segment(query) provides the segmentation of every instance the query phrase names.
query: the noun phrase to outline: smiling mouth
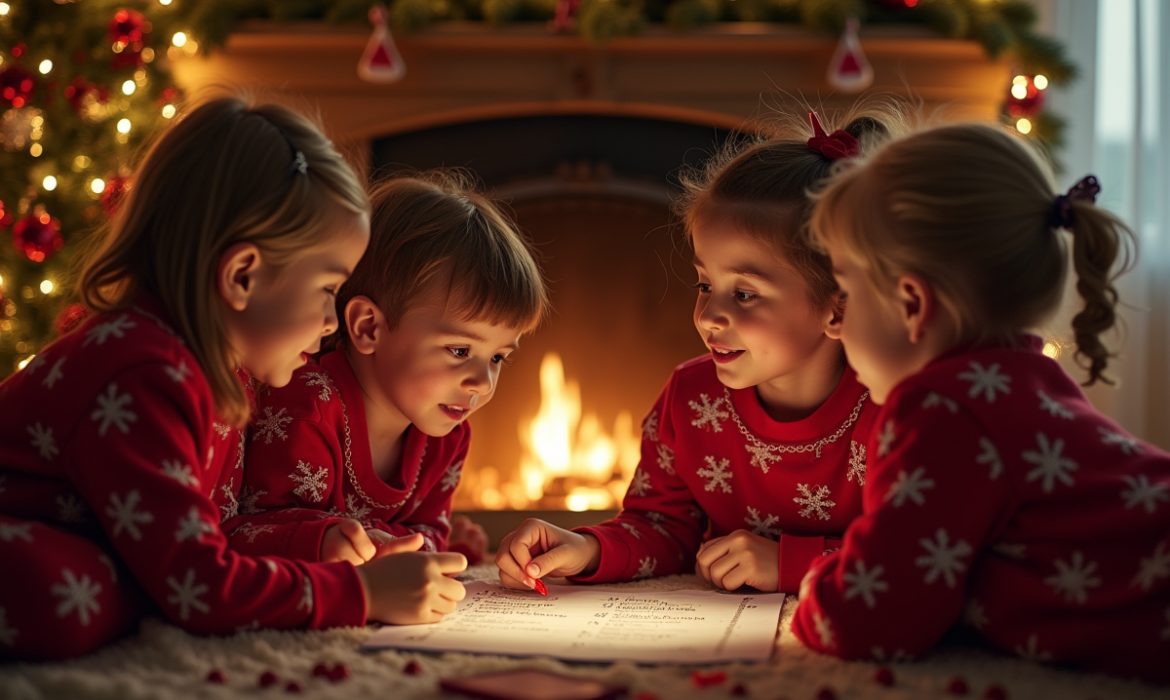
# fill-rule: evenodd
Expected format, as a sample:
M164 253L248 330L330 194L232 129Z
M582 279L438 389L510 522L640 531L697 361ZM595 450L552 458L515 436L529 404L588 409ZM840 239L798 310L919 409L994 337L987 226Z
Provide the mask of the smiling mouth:
M440 404L440 408L447 416L453 420L459 421L465 418L470 412L469 408L444 404Z
M715 362L720 364L724 364L732 362L744 354L744 350L732 350L714 347L710 347L711 354Z

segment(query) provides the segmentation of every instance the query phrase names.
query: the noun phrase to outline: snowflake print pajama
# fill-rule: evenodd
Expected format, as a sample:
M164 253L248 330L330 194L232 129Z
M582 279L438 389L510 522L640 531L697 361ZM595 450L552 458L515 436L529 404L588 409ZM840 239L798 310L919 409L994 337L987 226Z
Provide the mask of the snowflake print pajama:
M412 427L408 431L399 472L386 484L373 471L362 390L342 351L334 351L295 372L287 387L262 391L246 452L245 478L240 497L240 515L224 524L235 550L252 555L277 555L318 562L325 529L347 517L400 538L418 532L424 535L424 550L445 550L450 529L451 503L470 441L470 426L464 421L443 438L428 437Z
M1096 410L1059 364L1041 354L1042 341L1028 336L1013 343L952 351L896 387L876 418L880 429L870 442L863 515L847 530L841 550L813 563L792 628L803 642L818 650L847 658L904 659L927 650L954 622L961 621L993 646L1029 659L1070 664L1091 670L1170 683L1170 455L1134 438Z
M14 575L0 577L0 659L48 660L85 654L134 629L146 610L155 612L190 631L224 635L242 627L311 628L365 623L364 597L356 570L348 564L308 565L275 558L251 559L230 551L219 522L237 509L239 432L216 423L211 390L193 355L169 328L161 304L143 297L131 308L98 315L46 348L29 365L0 384L0 414L8 417L0 426L0 558Z
M833 394L813 415L801 421L782 423L768 417L753 388L730 391L719 382L711 356L703 356L678 366L643 424L642 459L624 500L623 511L611 521L577 530L594 534L601 544L600 568L593 576L573 578L583 582L608 582L692 572L699 546L705 539L727 535L740 528L780 542L779 571L780 590L795 592L811 561L837 545L836 539L861 509L861 487L865 480L864 443L876 411L848 367Z

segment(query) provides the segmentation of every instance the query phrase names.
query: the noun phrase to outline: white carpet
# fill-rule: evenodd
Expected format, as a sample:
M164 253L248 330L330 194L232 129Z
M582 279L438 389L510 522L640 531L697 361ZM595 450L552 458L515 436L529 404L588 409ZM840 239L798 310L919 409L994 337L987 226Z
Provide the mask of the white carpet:
M0 666L0 697L5 700L179 698L286 697L285 684L290 680L301 684L303 698L406 700L456 697L438 691L440 678L508 668L540 668L629 685L631 698L646 691L661 700L690 699L711 700L730 696L735 683L743 683L750 697L762 700L812 700L829 687L837 699L868 698L895 700L950 697L945 690L951 678L962 675L970 689L969 698L981 698L992 683L1002 686L1008 699L1049 698L1055 700L1170 699L1170 689L1115 678L1057 670L971 648L947 645L915 663L890 664L896 685L883 688L872 680L878 664L844 662L807 651L787 630L796 602L790 599L785 607L775 656L767 664L734 664L714 667L728 672L728 683L699 691L690 682L691 669L675 666L639 667L629 663L606 665L569 664L547 659L523 659L462 654L431 655L390 651L366 653L357 649L373 628L348 628L317 632L252 631L225 638L197 637L155 620L145 622L137 635L83 659L63 664ZM708 588L691 575L638 582L627 586L656 589ZM347 664L352 677L337 683L312 676L312 669L320 662ZM264 671L274 671L282 681L276 686L262 690L257 681ZM205 681L210 670L219 668L227 678L224 686ZM424 673L414 677L401 672L412 658L420 663ZM469 572L490 581L496 574L494 566L482 566Z

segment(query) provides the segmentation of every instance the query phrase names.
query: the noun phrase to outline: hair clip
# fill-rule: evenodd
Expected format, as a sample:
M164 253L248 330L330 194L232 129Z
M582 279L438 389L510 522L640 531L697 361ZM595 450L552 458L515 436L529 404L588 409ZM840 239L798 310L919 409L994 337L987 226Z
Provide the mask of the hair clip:
M809 111L809 117L814 134L812 138L808 139L807 144L811 149L833 160L857 156L860 152L860 143L857 138L845 131L841 130L835 131L831 134L827 134L815 111Z
M294 158L291 166L290 172L295 171L301 174L307 174L308 165L307 160L302 151L298 150L295 150Z
M1087 201L1094 204L1101 191L1101 187L1097 178L1093 175L1087 175L1072 186L1066 194L1056 195L1048 217L1048 225L1052 228L1062 228L1071 230L1075 223L1074 213L1071 204L1072 200Z

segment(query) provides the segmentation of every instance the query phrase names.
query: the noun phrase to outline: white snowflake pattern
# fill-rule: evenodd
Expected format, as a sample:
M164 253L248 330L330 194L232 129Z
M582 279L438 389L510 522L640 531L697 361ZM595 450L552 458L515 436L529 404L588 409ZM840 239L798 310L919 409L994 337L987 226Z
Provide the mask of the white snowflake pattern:
M814 493L807 484L799 483L797 488L801 495L792 499L796 504L804 506L799 512L800 516L810 519L814 516L822 520L830 520L831 516L825 509L835 507L836 503L828 498L832 491L826 486L818 485Z
M670 532L664 528L661 523L665 522L666 518L662 513L654 511L647 511L644 515L651 523L651 528L665 537L670 538L671 536Z
M768 473L772 462L782 462L782 456L767 445L763 444L751 444L749 443L744 445L747 452L752 455L750 462L751 466L760 468L764 474Z
M326 477L328 476L328 469L324 467L316 467L305 461L299 459L296 469L300 474L290 474L289 478L298 484L292 493L310 502L319 502L323 500L324 493L327 489ZM313 473L313 469L318 470Z
M1026 481L1031 482L1042 478L1042 490L1046 493L1051 493L1057 480L1067 486L1073 485L1074 480L1069 473L1077 470L1078 466L1076 462L1066 457L1061 456L1065 440L1058 438L1050 443L1048 438L1043 432L1038 432L1036 436L1040 451L1027 450L1022 453L1023 460L1038 466L1026 474Z
M168 576L166 582L175 593L167 597L167 602L179 607L179 616L181 620L188 620L192 608L206 615L209 611L209 605L200 599L200 596L208 591L208 586L204 584L197 584L194 569L189 567L184 579L181 583L174 577Z
M92 342L96 341L98 345L102 345L111 337L121 339L125 337L125 331L136 326L134 322L129 320L129 316L125 313L112 320L95 325L86 333L86 339L83 343L83 347L87 346Z
M462 460L447 467L445 474L442 480L442 491L445 492L454 489L458 486L461 476L461 472L464 464Z
M638 496L644 496L651 491L650 474L644 471L639 466L636 470L627 492Z
M850 446L851 450L850 466L847 475L847 480L851 482L856 475L859 486L864 486L866 473L866 449L864 444L851 440Z
M1093 575L1097 569L1097 562L1086 562L1081 551L1073 551L1071 562L1067 562L1057 559L1053 562L1058 573L1044 579L1044 583L1052 587L1056 592L1064 597L1065 602L1073 602L1082 605L1086 602L1088 593L1087 589L1100 587L1101 579Z
M979 442L982 451L976 458L976 463L990 467L990 479L995 480L1003 471L1003 463L997 449L992 441L985 437L980 437Z
M180 360L178 367L172 366L166 366L164 369L165 372L172 381L176 383L182 383L187 377L192 376L192 372L185 362L185 360Z
M7 614L5 609L0 606L0 642L8 646L14 646L16 636L20 633L17 629L9 625L7 619Z
M968 365L972 370L957 375L958 378L972 383L968 393L969 398L974 398L982 394L987 403L994 403L997 393L1010 394L1010 387L1011 377L1005 374L999 374L999 363L994 363L985 369L980 363L972 361Z
M894 421L888 420L885 424L882 431L879 435L878 457L884 457L888 455L893 443L896 439Z
M1052 417L1056 417L1067 420L1072 420L1074 416L1073 412L1069 410L1056 400L1050 397L1043 390L1038 390L1037 394L1040 401L1039 409L1048 412Z
M142 534L138 524L148 524L154 521L154 516L150 512L136 510L141 500L141 495L138 490L133 489L126 494L124 501L117 493L110 492L110 502L105 511L108 516L113 519L113 536L119 536L124 529L134 541L141 541Z
M1103 427L1098 427L1098 431L1102 436L1102 443L1106 445L1118 445L1124 455L1132 455L1139 454L1143 451L1136 439L1122 433L1111 431Z
M643 438L655 442L659 440L659 420L657 410L653 410L647 416L643 422L642 427Z
M306 372L303 376L306 381L306 387L319 387L318 399L322 401L330 401L332 394L332 387L328 375L323 372Z
M228 483L221 486L220 489L224 499L224 503L218 507L222 510L221 518L221 522L225 521L239 514L239 505L234 488L234 476Z
M708 468L700 468L697 472L698 476L710 479L704 486L706 492L713 492L717 486L723 493L728 494L732 493L732 487L729 481L732 475L728 470L729 464L729 460L725 458L716 462L715 456L706 456L705 458Z
M253 515L261 512L261 508L257 504L260 497L269 493L265 490L256 490L249 486L244 486L239 495L238 504L238 513L246 515Z
M98 408L91 413L91 419L99 423L98 430L99 435L104 437L111 423L124 435L129 433L129 423L137 422L137 415L127 407L133 403L132 398L129 393L119 395L116 384L112 382L108 386L104 395L99 394L97 398Z
M41 383L44 388L52 390L57 382L64 378L62 368L66 358L62 357L57 360L50 369L48 373Z
M958 403L935 392L932 392L927 395L922 404L922 408L927 409L940 406L944 406L950 413L955 414L958 410Z
M84 502L71 492L66 494L58 495L55 500L58 510L58 516L61 522L68 524L82 524L88 521L88 508Z
M274 415L270 406L266 406L263 409L265 416L256 422L252 441L264 440L265 444L271 444L274 437L278 437L282 440L287 440L288 436L284 429L287 424L292 422L293 418L287 414L287 408L282 408Z
M627 522L621 522L620 525L629 532L636 539L641 539L641 533L636 526L631 523Z
M241 535L247 538L248 543L254 543L258 536L276 531L276 526L272 525L256 525L252 523L245 523L233 531L232 536Z
M925 478L925 467L918 467L909 475L904 471L899 471L895 482L886 493L884 501L893 501L893 507L900 507L908 500L918 505L923 505L925 501L923 492L934 487L935 483L932 479Z
M936 531L936 539L932 540L925 538L920 539L920 544L928 553L915 559L916 565L928 569L924 577L924 583L933 584L941 575L949 588L954 588L957 582L956 575L965 572L966 566L960 559L972 553L972 549L964 540L958 540L951 547L948 533L941 528Z
M635 574L633 578L638 579L650 578L653 577L657 564L657 559L649 556L639 559L639 569Z
M24 374L30 376L36 372L39 368L43 366L47 359L43 355L37 354L32 357L27 363L24 369Z
M876 604L875 593L889 591L888 583L880 579L881 575L884 571L884 567L880 565L868 569L863 561L859 559L854 562L854 572L846 571L843 575L843 580L851 585L846 589L844 596L847 601L860 595L868 608L873 609Z
M167 476L186 486L193 488L198 488L200 484L199 480L191 466L182 464L179 460L163 460L162 465L163 473Z
M1151 557L1143 557L1140 561L1138 572L1131 585L1139 586L1145 591L1149 591L1158 578L1170 577L1170 549L1166 549L1166 541L1158 543Z
M11 542L17 539L32 543L34 539L31 533L32 523L11 524L0 522L0 540L7 542Z
M673 476L676 473L673 465L674 461L674 451L667 445L659 442L657 449L658 456L657 461L658 465L668 474Z
M311 580L308 576L305 576L303 580L303 585L302 598L298 605L297 610L301 610L303 609L310 613L313 611L313 588Z
M818 611L814 611L813 615L815 628L823 647L832 649L835 645L834 635L829 618L825 617Z
M51 427L45 428L39 421L32 426L27 427L28 434L32 437L31 446L39 451L40 457L46 461L50 460L60 452L53 437L53 431Z
M779 517L771 514L764 515L758 510L751 506L747 506L747 511L748 515L744 518L744 522L751 528L753 533L765 537L772 539L778 539L781 534L781 528L775 527L779 521Z
M1149 515L1155 513L1159 501L1170 501L1170 494L1168 494L1168 487L1166 483L1151 484L1146 475L1142 474L1135 478L1130 476L1122 476L1129 486L1129 490L1123 490L1121 495L1125 502L1125 508L1129 510L1140 504Z
M195 507L191 507L186 516L178 520L178 528L175 533L176 541L181 542L189 540L202 541L203 535L211 535L215 533L215 528L201 517L199 510Z
M81 625L86 626L90 623L91 613L95 615L100 612L100 605L97 600L97 596L102 590L101 584L92 581L88 575L83 574L79 580L70 569L62 569L63 583L51 585L51 593L63 599L57 604L56 613L58 617L64 617L73 612L77 613Z
M1039 648L1038 636L1032 633L1027 640L1026 645L1022 646L1018 645L1015 648L1016 653L1024 659L1037 663L1041 663L1051 661L1053 657L1050 653Z
M726 399L718 396L712 404L707 394L701 392L698 402L693 400L688 402L688 406L696 412L696 418L692 420L691 425L698 428L707 428L717 433L722 432L721 421L730 417L730 412L719 409Z
M964 607L963 616L963 621L965 625L977 630L982 630L989 622L982 604L977 599L971 598Z
M226 440L231 432L231 428L228 424L216 421L212 423L214 430L221 440Z

